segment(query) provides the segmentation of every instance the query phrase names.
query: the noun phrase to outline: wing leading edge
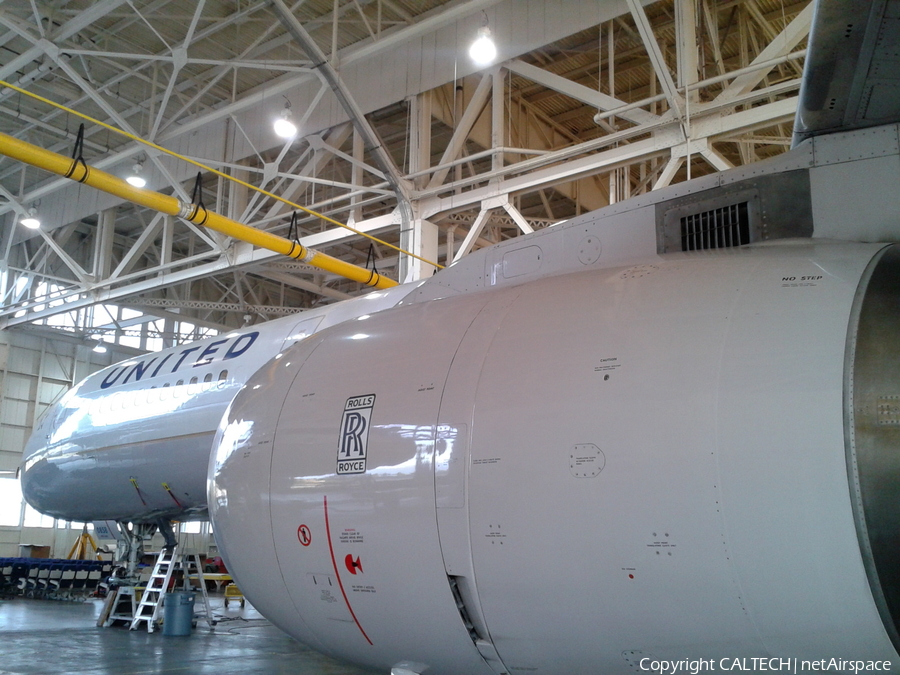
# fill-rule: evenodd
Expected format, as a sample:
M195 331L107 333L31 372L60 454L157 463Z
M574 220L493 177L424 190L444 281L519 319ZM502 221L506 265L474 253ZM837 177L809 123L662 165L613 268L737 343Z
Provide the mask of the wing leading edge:
M900 0L835 0L818 2L813 20L794 130L793 145L817 135L886 124L900 121Z

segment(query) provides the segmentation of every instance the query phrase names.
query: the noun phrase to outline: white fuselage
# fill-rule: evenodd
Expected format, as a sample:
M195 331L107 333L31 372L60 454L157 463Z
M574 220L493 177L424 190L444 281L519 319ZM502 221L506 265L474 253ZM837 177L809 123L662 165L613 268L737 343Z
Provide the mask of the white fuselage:
M207 513L206 492L207 466L214 434L228 404L252 374L277 352L322 328L395 305L412 287L399 287L395 290L375 293L353 300L131 359L92 374L69 392L43 416L24 451L22 483L24 497L40 512L70 521L113 520L139 522L161 518L203 518Z

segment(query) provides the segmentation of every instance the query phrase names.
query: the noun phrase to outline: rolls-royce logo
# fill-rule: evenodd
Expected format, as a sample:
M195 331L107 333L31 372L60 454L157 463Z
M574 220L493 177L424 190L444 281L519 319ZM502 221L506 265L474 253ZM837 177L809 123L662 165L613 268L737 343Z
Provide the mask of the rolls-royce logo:
M367 446L370 422L375 400L375 394L353 397L349 398L345 404L341 422L339 443L337 459L337 474L353 474L366 473Z

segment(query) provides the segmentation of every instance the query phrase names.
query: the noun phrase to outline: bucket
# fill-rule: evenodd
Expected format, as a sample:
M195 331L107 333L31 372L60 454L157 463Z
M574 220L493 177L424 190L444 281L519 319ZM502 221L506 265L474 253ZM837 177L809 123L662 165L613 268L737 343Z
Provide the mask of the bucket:
M190 636L192 629L195 597L193 592L169 592L164 597L164 611L163 634L167 636Z

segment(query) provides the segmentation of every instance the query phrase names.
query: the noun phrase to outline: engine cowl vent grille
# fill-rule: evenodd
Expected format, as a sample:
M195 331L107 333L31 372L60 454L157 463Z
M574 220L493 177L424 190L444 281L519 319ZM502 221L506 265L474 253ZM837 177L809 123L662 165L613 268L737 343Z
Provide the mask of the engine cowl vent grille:
M743 202L684 216L680 219L681 251L692 251L729 248L750 243L750 223L748 202Z
M657 252L662 253L709 251L736 248L769 240L812 236L813 226L809 172L806 168L769 175L762 175L675 195L656 204ZM684 187L676 185L667 189L673 193L689 190L690 186Z

